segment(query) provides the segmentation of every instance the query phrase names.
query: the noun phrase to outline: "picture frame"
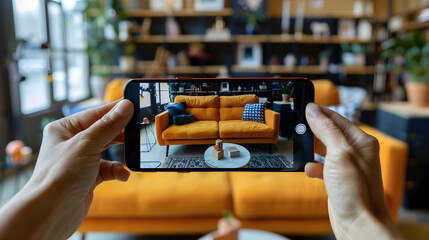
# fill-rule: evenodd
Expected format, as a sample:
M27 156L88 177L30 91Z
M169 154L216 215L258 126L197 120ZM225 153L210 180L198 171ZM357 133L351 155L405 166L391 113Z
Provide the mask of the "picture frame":
M249 68L254 67L260 67L262 64L263 52L262 47L260 43L241 43L238 45L237 52L237 61L240 66L243 67Z
M221 82L221 91L229 91L229 82Z

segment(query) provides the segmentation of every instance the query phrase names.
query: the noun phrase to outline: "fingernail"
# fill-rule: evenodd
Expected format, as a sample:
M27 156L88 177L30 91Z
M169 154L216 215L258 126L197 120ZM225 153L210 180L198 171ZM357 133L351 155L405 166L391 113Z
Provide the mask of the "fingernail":
M319 106L313 103L309 103L306 108L307 113L310 117L315 118L316 118L321 115L321 111Z
M114 112L120 115L125 117L130 115L133 109L132 106L132 104L127 103L127 100L121 100L115 107Z

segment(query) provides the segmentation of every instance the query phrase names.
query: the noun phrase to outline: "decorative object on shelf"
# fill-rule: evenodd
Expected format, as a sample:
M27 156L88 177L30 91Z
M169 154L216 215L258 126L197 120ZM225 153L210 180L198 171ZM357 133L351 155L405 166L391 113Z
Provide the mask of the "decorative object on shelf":
M239 65L242 67L250 68L255 67L260 67L262 64L262 59L263 55L262 51L262 47L260 43L239 43L238 45L237 52L238 50L237 56Z
M134 54L136 46L133 44L129 43L124 46L124 56L121 56L119 59L119 67L120 71L125 72L134 72L135 68L136 60Z
M221 91L229 91L229 82L221 82Z
M176 57L177 61L177 66L188 66L190 65L190 61L188 57L187 52L183 50L178 52Z
M295 40L301 40L302 38L304 23L305 5L305 1L303 0L299 0L296 14L295 25L295 32L294 36Z
M179 11L183 9L183 0L150 0L150 4L149 5L151 10L158 11L165 11L169 12L174 11Z
M338 35L340 38L347 39L354 39L356 36L355 20L353 19L339 19L338 26Z
M327 48L319 53L319 66L324 69L328 69L329 64L330 62L330 58L332 54L332 50L329 48Z
M194 9L197 11L222 11L224 8L224 0L194 0Z
M297 61L297 59L293 53L288 53L285 57L283 61L283 64L288 67L294 67L296 65Z
M358 28L357 26L358 37L360 40L367 41L371 40L372 36L372 26L370 22L366 19L361 19L360 21L359 19Z
M238 16L242 17L246 23L246 34L255 34L258 22L266 21L267 17L266 8L266 1L264 0L237 0L237 10Z
M215 21L214 25L210 28L207 29L205 37L208 40L229 40L231 36L230 31L229 29L225 27L225 23L223 20L223 18L218 16Z
M310 25L310 27L314 37L316 38L325 37L329 37L330 33L330 29L328 23L324 22L313 21Z
M353 8L353 12L354 16L362 16L364 12L364 5L362 1L363 0L355 0L354 3Z
M221 66L219 69L219 75L218 73L217 78L228 78L231 76L228 74L228 70L227 66Z
M124 20L119 22L119 30L118 39L121 41L126 41L130 39L131 34L130 34L132 30L132 23L130 21L126 21Z
M404 16L402 15L398 15L396 16L392 16L394 17L389 18L388 23L388 29L390 32L394 32L399 31L403 28L404 24Z
M429 107L429 44L426 39L425 35L423 31L414 31L401 38L392 38L382 43L381 47L383 51L380 57L385 60L392 58L390 64L386 67L386 71L394 71L400 73L406 73L407 82L405 83L405 87L409 103L414 106L421 107Z
M213 240L238 240L238 232L242 225L240 221L234 217L234 215L232 211L227 211L229 212L224 212L222 213L223 217L218 221L218 228L216 232L212 233L212 236Z
M177 21L176 21L174 17L170 16L167 16L166 18L165 27L165 34L168 36L177 36L181 34L180 28Z
M427 8L422 10L421 10L417 17L417 22L424 22L429 21L429 8Z
M289 34L290 26L290 1L292 0L283 0L282 6L282 10L281 27L281 32L286 35Z
M342 58L344 65L349 66L364 66L366 63L366 58L365 54L366 50L364 46L360 44L353 44L343 43L341 44L342 54Z
M143 21L141 27L141 34L144 36L150 36L150 28L152 23L151 18L146 17Z
M190 43L189 45L189 49L187 54L192 65L197 65L201 66L210 61L211 60L211 56L207 53L204 50L204 45L201 43Z

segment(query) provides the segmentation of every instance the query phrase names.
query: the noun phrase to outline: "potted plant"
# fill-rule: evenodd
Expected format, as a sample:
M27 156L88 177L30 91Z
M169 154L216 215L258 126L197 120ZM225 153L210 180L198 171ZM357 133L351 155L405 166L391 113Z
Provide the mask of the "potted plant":
M136 59L135 60L134 52L135 54L136 45L131 43L129 43L124 46L124 55L120 57L119 62L119 67L122 72L134 72Z
M120 20L125 18L125 11L121 2L121 0L84 0L84 11L87 30L87 51L91 68L90 86L93 97L102 98L104 94L105 87L110 80L111 66L113 64L117 49L117 45L115 42L118 30L118 25Z
M290 101L291 95L293 88L293 82L288 82L287 84L283 84L282 87L282 97L284 102L288 102Z
M355 43L355 44L342 43L341 45L342 53L342 60L345 66L360 66L365 65L365 54L366 50L364 46L360 44Z
M237 240L238 238L238 232L241 227L241 221L234 217L234 215L232 211L227 211L229 212L224 212L222 213L222 217L218 222L218 227L217 231L212 234L213 239L222 239Z
M406 73L407 82L405 83L405 87L409 103L414 106L424 107L429 105L429 44L426 39L425 34L421 31L414 31L402 37L393 38L383 42L381 46L383 51L380 57L385 60L390 59L389 63L386 67L387 72L393 71L399 73Z

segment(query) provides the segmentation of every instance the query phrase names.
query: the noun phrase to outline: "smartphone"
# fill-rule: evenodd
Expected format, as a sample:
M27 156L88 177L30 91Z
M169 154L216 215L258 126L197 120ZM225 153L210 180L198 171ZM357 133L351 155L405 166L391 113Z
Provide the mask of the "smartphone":
M306 163L314 160L313 136L305 117L305 108L307 104L314 101L314 86L307 78L181 78L179 79L132 79L124 86L124 98L132 101L135 107L133 117L125 129L125 161L128 168L133 171L163 171L167 172L214 171L290 172L303 171Z

